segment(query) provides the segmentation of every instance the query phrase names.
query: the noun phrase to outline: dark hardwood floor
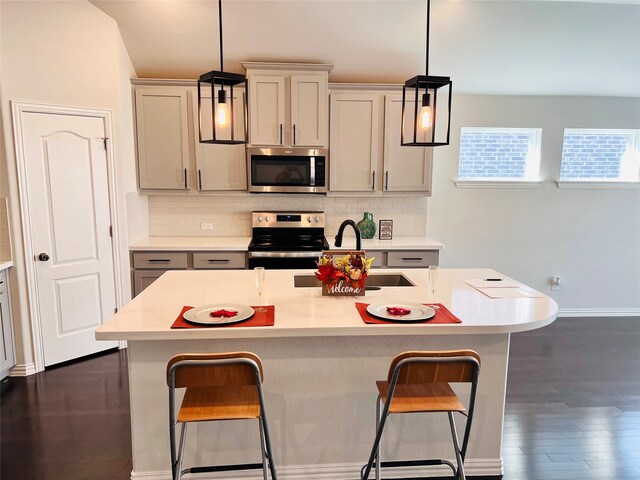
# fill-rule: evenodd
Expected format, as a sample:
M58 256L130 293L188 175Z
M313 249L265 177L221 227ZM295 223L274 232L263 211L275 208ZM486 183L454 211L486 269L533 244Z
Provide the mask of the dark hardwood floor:
M562 480L566 479L625 480L640 480L640 318L619 318L559 319L549 327L512 336L504 441L505 480ZM126 351L120 351L61 366L27 378L15 378L3 386L0 411L0 478L10 480L128 480L131 469L131 450L126 361Z

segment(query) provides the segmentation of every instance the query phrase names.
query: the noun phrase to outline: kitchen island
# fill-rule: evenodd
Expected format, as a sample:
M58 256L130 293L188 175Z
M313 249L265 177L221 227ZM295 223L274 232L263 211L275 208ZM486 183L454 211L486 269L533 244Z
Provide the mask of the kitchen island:
M165 377L166 362L176 353L250 350L262 358L265 370L264 386L275 460L280 479L356 479L369 454L374 435L376 386L374 381L385 378L392 357L404 350L476 349L482 359L475 419L466 464L467 475L501 475L501 443L510 334L542 327L556 319L558 305L548 297L491 299L462 281L468 279L506 277L490 269L441 269L435 298L463 321L459 324L402 324L366 325L354 306L355 301L376 302L427 302L431 300L427 270L419 269L398 272L385 269L384 274L403 273L415 286L389 287L367 292L365 297L322 297L320 288L294 288L294 275L311 275L311 270L267 270L262 304L276 306L275 326L267 327L205 328L174 330L170 327L184 305L194 306L215 303L259 304L253 271L171 271L163 275L97 331L98 340L128 340L133 456L132 478L170 479L168 436L168 395ZM227 464L259 461L258 427L254 422L228 422L221 425L200 425L190 431L186 462ZM384 436L382 459L453 457L446 416L417 415L392 418ZM426 471L412 468L387 473L387 478L416 476ZM260 479L261 471L233 478ZM467 386L456 386L456 390L466 402ZM432 468L433 475L449 474L448 470Z

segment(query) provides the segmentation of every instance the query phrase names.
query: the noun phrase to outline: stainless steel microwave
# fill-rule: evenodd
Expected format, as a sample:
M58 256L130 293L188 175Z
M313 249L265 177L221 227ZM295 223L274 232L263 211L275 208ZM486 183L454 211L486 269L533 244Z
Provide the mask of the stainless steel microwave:
M293 148L247 148L247 154L250 192L277 193L322 193L327 192L328 170L328 149L312 149L295 147Z

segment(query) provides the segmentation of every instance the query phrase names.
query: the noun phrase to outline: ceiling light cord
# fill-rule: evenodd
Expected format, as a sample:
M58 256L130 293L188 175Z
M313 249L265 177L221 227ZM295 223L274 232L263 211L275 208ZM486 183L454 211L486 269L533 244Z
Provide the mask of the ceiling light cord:
M427 18L426 27L426 66L425 71L427 77L429 74L429 44L430 22L430 0L427 0L426 4L427 6L427 11L426 20Z
M223 60L223 42L222 21L222 0L219 0L219 35L220 57L220 69L223 73L224 71Z

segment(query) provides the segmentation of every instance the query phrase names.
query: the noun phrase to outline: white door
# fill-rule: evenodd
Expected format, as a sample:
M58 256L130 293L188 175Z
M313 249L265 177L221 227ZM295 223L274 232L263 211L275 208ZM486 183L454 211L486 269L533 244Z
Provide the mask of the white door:
M25 171L28 205L24 205L30 224L36 276L36 294L41 327L45 366L51 365L118 346L116 342L96 342L94 331L106 320L114 314L116 303L112 246L110 232L110 217L104 124L102 118L23 112L22 120Z

